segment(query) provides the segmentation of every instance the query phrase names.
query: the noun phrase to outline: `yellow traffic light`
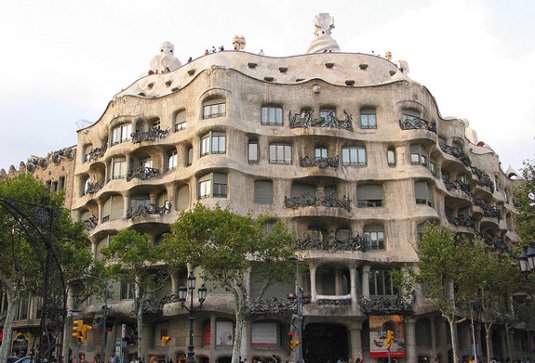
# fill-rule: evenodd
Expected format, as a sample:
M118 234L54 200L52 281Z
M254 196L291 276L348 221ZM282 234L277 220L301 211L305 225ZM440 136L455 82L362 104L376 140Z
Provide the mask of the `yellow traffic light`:
M391 330L387 330L387 334L385 342L385 346L388 350L390 348L394 340L394 332Z
M161 346L164 347L166 346L171 339L171 337L169 336L162 336L161 339Z
M91 325L84 325L82 326L81 337L80 341L83 345L87 339L87 331L93 329Z
M72 336L76 338L77 340L81 342L82 337L83 321L84 320L75 320L74 322L73 320L72 335Z
M300 344L300 341L295 339L293 339L289 341L289 349L292 351L294 351L296 347Z

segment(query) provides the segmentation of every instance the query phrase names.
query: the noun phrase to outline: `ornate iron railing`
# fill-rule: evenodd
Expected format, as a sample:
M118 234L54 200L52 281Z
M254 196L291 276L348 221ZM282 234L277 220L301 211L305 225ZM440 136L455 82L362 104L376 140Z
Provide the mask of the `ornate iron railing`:
M471 161L469 157L465 154L464 153L461 147L454 145L451 146L446 144L443 142L439 142L439 145L442 151L459 159L465 166L470 167L471 167Z
M485 208L483 208L483 214L485 217L494 218L498 219L498 221L501 220L501 212L497 207L493 207L489 206Z
M460 226L465 227L472 228L476 227L473 218L470 216L459 216L455 217L450 215L448 215L446 216L450 224L452 224L455 226Z
M420 118L419 117L415 117L413 118L408 118L400 119L400 128L403 130L410 130L421 129L425 130L430 131L436 134L437 132L436 128L436 124Z
M477 236L481 238L487 246L493 247L499 251L510 252L510 248L507 245L504 238L487 232L482 232L484 233L477 233Z
M102 188L104 184L103 183L102 181L98 182L91 182L87 183L86 189L85 191L85 195L89 194L93 194L95 193Z
M92 215L87 219L83 220L84 228L87 230L91 230L95 228L98 224L98 219L96 216Z
M488 187L491 191L491 193L494 193L494 184L492 180L488 174L482 171L476 167L471 165L471 169L474 174L478 177L480 185Z
M374 296L372 297L362 297L359 302L362 311L369 315L385 315L390 314L409 315L413 315L413 303L414 299L406 299L400 296Z
M136 131L131 134L131 139L134 144L139 143L143 141L155 141L164 138L168 135L168 130L163 130L159 128L153 128L148 131Z
M143 306L143 313L147 314L156 315L163 313L163 308L165 304L174 303L179 302L178 295L175 294L171 294L158 298L145 299Z
M447 176L443 175L442 178L446 188L449 190L453 189L462 191L470 197L473 197L473 194L470 188L467 184L460 180L453 181L448 178Z
M89 161L97 160L99 158L103 156L107 149L107 145L104 145L98 148L95 148L89 151L89 153L85 154L84 157L84 161L88 162Z
M341 298L337 299L318 299L317 302L318 305L340 306L348 306L352 304L351 298Z
M311 250L334 251L360 251L365 252L366 249L363 237L362 237L357 233L354 237L350 237L346 240L338 239L335 234L336 233L331 232L327 239L324 240L312 238L309 233L304 233L302 238L298 238L296 241L296 248L299 250Z
M143 180L147 180L152 179L160 175L160 170L154 168L141 166L141 167L136 168L129 171L127 177L127 181L129 181L135 178L137 178Z
M301 167L318 167L322 169L329 167L336 168L339 166L339 157L338 155L332 158L311 158L308 156L300 157L299 161Z
M290 128L306 128L315 127L332 128L345 129L349 131L353 131L352 121L352 117L349 113L344 110L344 113L346 117L345 119L341 119L337 118L335 112L330 112L324 117L313 118L312 116L313 110L307 110L299 113L295 113L292 115L291 111L289 112Z
M292 197L285 196L285 207L295 209L303 207L314 206L321 206L335 208L341 208L345 209L349 212L351 210L351 206L350 201L348 197L344 195L343 199L339 200L334 197L334 192L324 198L317 198L316 196L309 193L305 193L298 196Z
M127 211L127 218L129 219L137 217L142 217L153 214L152 215L156 214L161 215L170 213L171 209L171 203L168 201L166 201L163 207L158 207L153 204L145 205L141 204L136 207L129 207Z
M256 315L283 316L288 317L297 312L296 304L296 300L292 301L285 299L281 299L275 297L268 299L264 299L251 302L251 306L249 308L249 315L255 316ZM305 300L304 303L308 303Z

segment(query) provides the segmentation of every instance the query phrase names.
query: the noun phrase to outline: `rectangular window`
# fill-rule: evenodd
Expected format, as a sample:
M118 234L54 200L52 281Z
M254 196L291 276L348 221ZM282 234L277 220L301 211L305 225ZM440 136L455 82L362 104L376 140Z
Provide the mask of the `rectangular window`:
M252 163L256 163L259 161L258 142L259 141L254 140L250 140L248 144L248 162Z
M432 161L430 161L429 166L429 170L430 170L432 174L436 176L437 174L437 167L436 162Z
M261 123L262 125L281 126L283 125L283 117L282 108L280 107L266 106L262 107L262 118Z
M271 144L269 151L270 152L269 159L270 164L291 164L291 160L292 146L283 144Z
M112 179L120 179L125 178L126 174L126 158L113 158L112 163Z
M225 116L226 110L226 106L225 102L220 102L222 103L217 103L203 106L203 119L205 119L219 117Z
M388 151L387 149L387 161L388 165L392 167L396 166L396 157L395 152L393 149L389 149Z
M355 146L351 147L346 147L342 149L342 165L347 165L366 166L366 151L365 147L358 147Z
M185 129L187 125L186 126L186 121L181 121L183 122L176 123L175 126L175 132L177 132Z
M360 125L362 129L376 129L377 127L376 115L375 112L369 111L365 111L360 114Z
M254 202L257 204L267 205L271 205L273 201L273 181L255 181L254 186Z
M201 178L198 185L199 191L199 197L200 199L212 197L227 198L227 175L218 173L211 173Z
M425 153L425 150L422 145L418 144L415 144L410 146L410 158L411 164L416 165L422 165L427 166L427 157Z
M364 240L366 244L366 249L373 250L385 249L384 248L384 232L382 231L365 231L364 234Z
M208 134L201 139L201 148L200 155L202 156L206 155L210 153L210 135Z
M326 147L316 147L315 150L315 158L318 159L326 159L328 156L328 151Z
M187 156L186 165L188 166L192 164L193 160L193 149L191 146L187 148Z
M129 123L125 124L123 124L114 128L112 131L112 140L111 144L113 145L124 142L130 140L132 131L132 125Z
M175 150L171 150L173 151L168 152L168 170L175 170L177 167L177 151Z
M132 299L134 298L134 284L129 282L121 281L121 289L120 298L121 300Z
M203 180L199 182L199 198L207 198L211 196L211 179L207 179L209 180Z
M226 153L226 134L224 133L215 132L211 134L212 141L211 139L211 153L214 154L222 154Z
M415 190L415 194L416 204L420 204L424 205L433 206L431 195L428 184L424 181L418 181L414 183Z
M374 296L389 295L393 295L397 294L397 290L394 286L392 276L392 270L376 270L374 269L369 272L369 287L370 295Z

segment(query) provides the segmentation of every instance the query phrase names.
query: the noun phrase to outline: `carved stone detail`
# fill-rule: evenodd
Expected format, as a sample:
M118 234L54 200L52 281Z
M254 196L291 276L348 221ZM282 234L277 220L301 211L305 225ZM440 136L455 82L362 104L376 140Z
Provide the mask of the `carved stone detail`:
M437 132L436 128L436 124L420 118L418 117L409 118L405 117L404 119L400 119L400 128L403 130L410 130L421 129L430 131L436 134Z
M139 205L134 208L130 206L127 211L127 218L130 219L137 217L144 217L148 215L155 214L161 215L170 213L171 209L171 202L166 201L163 207L156 207L153 203L148 206L144 205Z
M465 166L470 167L471 167L471 161L469 157L465 154L464 153L461 147L454 145L451 146L446 144L443 142L439 142L439 145L442 151L459 159Z

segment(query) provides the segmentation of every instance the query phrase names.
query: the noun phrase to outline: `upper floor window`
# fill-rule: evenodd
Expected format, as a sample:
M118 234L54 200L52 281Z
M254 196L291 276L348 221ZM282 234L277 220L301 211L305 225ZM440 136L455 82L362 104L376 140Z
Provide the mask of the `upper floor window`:
M383 186L379 184L369 184L367 185L359 185L357 189L357 207L361 208L364 207L383 207L384 195Z
M438 172L437 164L435 159L430 159L429 165L429 169L434 176L436 176Z
M226 104L224 99L212 99L214 100L205 101L203 104L203 119L213 118L218 117L225 116L226 112Z
M425 149L422 145L418 144L414 144L410 146L410 156L411 164L416 165L422 165L427 166L427 157Z
M120 125L112 129L112 134L111 145L114 145L130 140L132 132L132 124L128 123L127 123Z
M167 153L168 171L169 170L175 170L177 167L177 159L178 157L177 152L176 150L172 150Z
M402 117L402 121L412 121L420 118L420 115L418 111L408 110L403 110Z
M433 205L432 196L430 188L426 181L417 181L414 183L416 204L420 204L427 205L432 207Z
M395 149L391 148L390 147L387 151L387 162L388 166L392 167L396 166L396 156Z
M388 269L372 269L369 273L369 289L370 295L374 296L387 295L397 295L397 290L394 285L392 275L392 271Z
M121 179L126 177L126 159L127 158L123 157L112 158L112 179Z
M210 132L201 138L201 150L200 155L203 156L209 154L222 154L226 153L226 134L223 132Z
M327 147L321 146L317 146L315 149L315 158L318 159L326 159L328 156L328 151Z
M134 297L134 283L129 282L121 281L121 286L120 299L122 300L129 299L133 299Z
M269 162L272 164L292 164L292 146L285 144L271 144L269 147Z
M176 113L174 119L174 131L177 132L182 130L186 128L186 112L187 111L183 110Z
M377 122L375 110L362 110L360 114L360 127L363 129L376 129L377 127Z
M379 225L369 225L365 226L363 235L365 244L366 244L366 249L371 250L375 250L384 249L384 227Z
M220 173L211 173L204 176L199 179L198 188L198 194L200 199L205 198L213 197L218 198L227 198L227 175Z
M271 205L273 201L273 182L269 180L270 181L255 181L254 186L254 201L256 204Z
M283 117L282 108L280 107L269 106L265 106L263 107L262 108L262 118L261 123L262 125L281 126L283 125Z
M191 146L187 146L186 151L187 156L186 161L186 166L188 166L192 165L193 161L193 147Z
M247 156L249 164L250 163L257 163L259 160L259 149L258 140L256 139L249 139L248 144Z
M358 146L352 146L350 147L344 147L342 150L342 165L349 165L366 166L366 148Z

